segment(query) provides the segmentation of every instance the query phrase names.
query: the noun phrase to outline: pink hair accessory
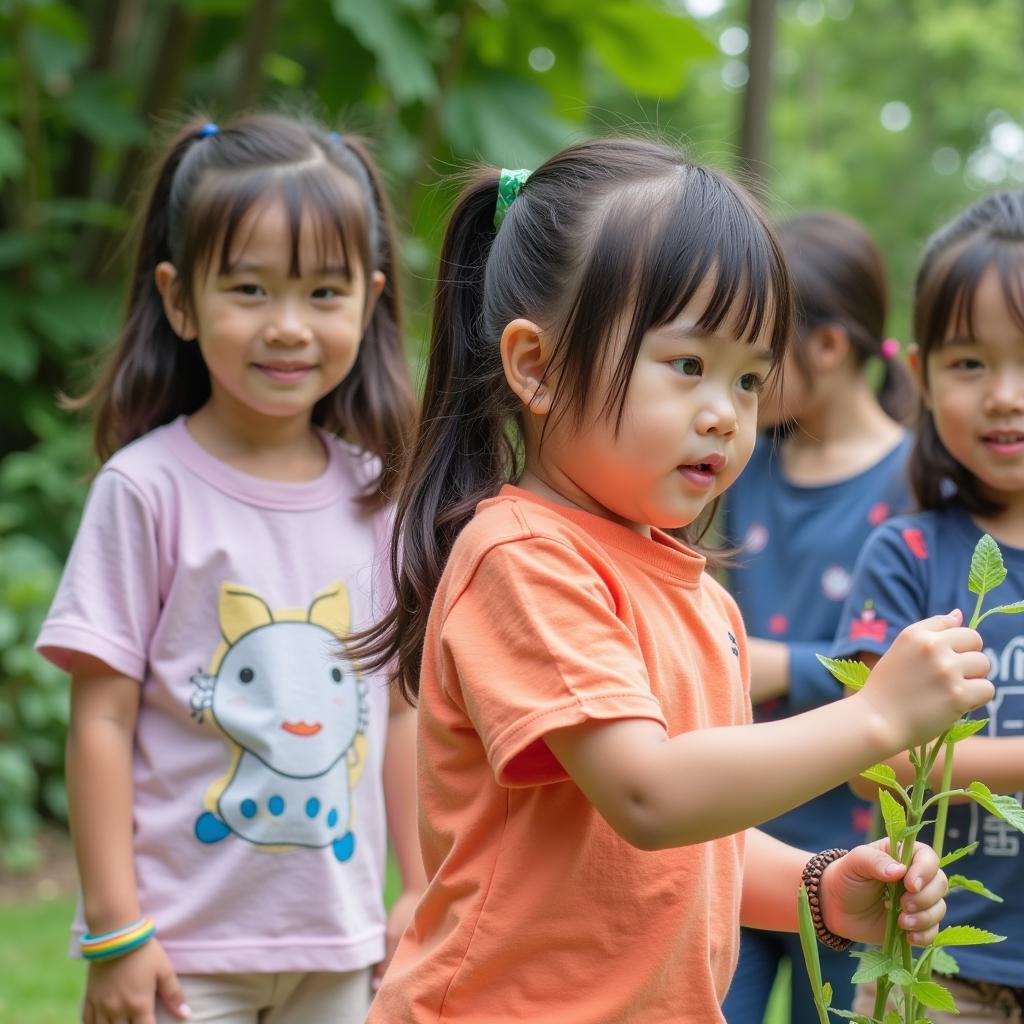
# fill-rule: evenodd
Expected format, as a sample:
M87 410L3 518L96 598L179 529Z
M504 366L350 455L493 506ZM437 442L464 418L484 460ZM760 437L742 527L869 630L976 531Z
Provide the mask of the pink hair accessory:
M880 349L880 354L883 359L887 361L891 360L899 355L901 348L899 340L890 336L882 342Z

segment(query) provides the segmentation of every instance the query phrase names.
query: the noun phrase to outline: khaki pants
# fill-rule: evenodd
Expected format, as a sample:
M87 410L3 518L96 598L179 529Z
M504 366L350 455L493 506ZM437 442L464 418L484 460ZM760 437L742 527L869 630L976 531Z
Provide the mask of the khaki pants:
M993 1022L1020 1024L1024 1021L1024 1012L1014 993L1006 987L988 983L965 984L953 978L935 977L937 981L951 992L959 1010L959 1015L931 1009L924 1011L933 1024L989 1024ZM853 1007L853 1011L871 1017L874 1005L876 987L874 982L858 985Z
M371 999L371 969L343 973L320 972L310 973L291 972L214 975L180 975L179 979L192 1012L188 1024L329 1024L364 1024ZM181 1024L158 1000L156 1017L158 1024Z

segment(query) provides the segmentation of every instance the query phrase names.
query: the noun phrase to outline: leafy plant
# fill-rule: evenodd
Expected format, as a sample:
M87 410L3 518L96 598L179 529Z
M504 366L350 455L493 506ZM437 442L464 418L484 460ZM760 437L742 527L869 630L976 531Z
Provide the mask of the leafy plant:
M852 979L855 983L876 981L876 999L871 1017L831 1007L831 986L822 980L807 891L801 886L798 908L801 944L820 1022L828 1024L830 1014L862 1024L923 1024L929 1009L957 1013L954 997L946 987L931 979L933 970L946 974L957 973L957 964L947 947L999 943L1006 937L964 924L941 929L934 940L915 957L906 934L897 925L904 882L898 881L887 885L886 904L889 910L882 947L850 953L860 961ZM915 773L913 783L903 788L891 766L879 763L860 774L878 785L881 813L893 856L909 867L918 833L930 822L927 815L934 811L934 847L944 868L975 851L977 843L943 855L948 803L951 796L970 798L988 812L1024 833L1024 810L1014 797L994 794L980 781L963 788L951 789L954 746L983 728L989 720L962 718L932 741L907 752ZM1007 574L998 545L987 533L979 540L972 557L967 586L978 597L969 626L974 629L989 615L1024 613L1024 600L981 611L985 596L1003 583ZM842 684L856 691L864 685L870 670L860 661L831 659L819 655L819 659ZM1000 903L1002 899L979 882L954 873L949 879L949 891L965 890ZM929 777L942 753L945 758L939 791L931 791ZM887 1009L891 995L897 1009Z

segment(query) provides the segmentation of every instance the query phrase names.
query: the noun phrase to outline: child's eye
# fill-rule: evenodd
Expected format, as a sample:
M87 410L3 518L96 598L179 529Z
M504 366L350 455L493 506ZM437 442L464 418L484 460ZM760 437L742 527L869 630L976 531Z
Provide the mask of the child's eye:
M683 357L683 358L672 360L671 364L676 371L685 376L700 376L702 371L702 365L700 360L695 357Z
M975 370L983 368L983 363L978 359L969 357L965 357L955 361L952 365L953 369L968 370Z
M233 290L248 297L258 297L265 294L264 289L259 285L252 283L243 283L234 286Z
M322 300L336 298L341 294L337 288L325 285L314 289L312 292L312 298L316 300Z
M740 388L751 393L758 393L763 389L764 382L760 375L756 373L748 373L741 376L739 383Z

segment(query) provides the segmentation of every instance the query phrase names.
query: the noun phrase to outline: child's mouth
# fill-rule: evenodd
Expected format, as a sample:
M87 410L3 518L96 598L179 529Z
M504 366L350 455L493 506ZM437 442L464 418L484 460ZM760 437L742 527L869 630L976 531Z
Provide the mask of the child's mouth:
M716 453L710 455L703 461L678 466L679 473L692 484L701 488L710 488L714 483L717 476L725 466L727 460L721 455Z
M260 372L273 380L288 383L292 383L303 379L314 367L310 364L285 362L276 363L254 363L253 366Z
M982 436L982 442L989 450L998 455L1012 456L1024 453L1024 432L1018 431L991 431Z

